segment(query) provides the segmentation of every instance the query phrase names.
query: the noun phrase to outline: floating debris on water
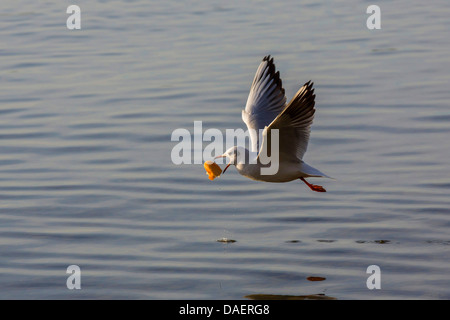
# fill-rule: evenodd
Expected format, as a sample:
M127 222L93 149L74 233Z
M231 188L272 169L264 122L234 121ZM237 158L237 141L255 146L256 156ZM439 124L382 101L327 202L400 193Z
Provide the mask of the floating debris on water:
M372 241L366 240L358 240L354 242L359 243L371 243L384 244L388 244L392 242L389 240L376 240Z
M433 244L437 244L450 245L450 241L442 240L430 240L426 241L426 243Z
M234 243L237 241L235 240L226 238L223 238L216 240L217 242L228 243Z
M311 276L306 278L308 281L323 281L327 279L323 277Z
M302 241L298 240L290 240L286 241L286 243L299 243Z

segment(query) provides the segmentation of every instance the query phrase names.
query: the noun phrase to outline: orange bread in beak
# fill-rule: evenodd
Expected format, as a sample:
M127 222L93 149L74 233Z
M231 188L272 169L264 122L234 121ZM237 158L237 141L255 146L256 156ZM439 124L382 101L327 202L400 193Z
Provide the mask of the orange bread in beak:
M209 176L209 179L212 180L221 175L222 171L220 167L215 162L211 161L207 161L204 163L204 167L206 171L206 172Z

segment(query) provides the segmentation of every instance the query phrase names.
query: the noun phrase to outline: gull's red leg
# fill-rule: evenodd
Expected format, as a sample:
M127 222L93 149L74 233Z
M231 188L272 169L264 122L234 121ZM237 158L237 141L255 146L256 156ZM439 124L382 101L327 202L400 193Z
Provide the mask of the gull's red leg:
M318 192L326 192L326 191L322 186L318 185L311 184L308 182L302 177L299 179L301 180L312 190Z

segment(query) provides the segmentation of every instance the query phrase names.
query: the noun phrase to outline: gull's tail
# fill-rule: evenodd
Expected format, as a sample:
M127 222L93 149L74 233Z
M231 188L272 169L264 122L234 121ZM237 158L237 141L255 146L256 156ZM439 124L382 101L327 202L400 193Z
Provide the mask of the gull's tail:
M331 179L336 180L336 179L327 175L323 173L317 169L309 165L304 162L302 162L301 165L301 171L307 175L307 177L322 177Z

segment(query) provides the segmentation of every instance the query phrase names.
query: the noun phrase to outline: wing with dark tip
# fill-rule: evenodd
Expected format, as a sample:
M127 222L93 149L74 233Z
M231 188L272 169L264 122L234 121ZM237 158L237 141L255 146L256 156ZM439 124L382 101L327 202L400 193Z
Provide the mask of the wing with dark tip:
M242 118L249 130L252 142L252 152L258 152L260 148L260 142L258 133L259 129L263 129L271 123L280 113L285 108L286 102L285 91L282 86L282 82L280 78L279 71L276 71L273 59L269 56L264 57L257 70L252 84L245 109L242 112Z
M310 128L313 121L315 110L315 97L313 85L310 80L298 91L294 97L285 108L273 121L265 130L263 136L263 145L267 143L268 150L271 150L270 142L271 140L271 129L279 129L279 150L280 162L285 161L301 161L307 149L310 133Z

